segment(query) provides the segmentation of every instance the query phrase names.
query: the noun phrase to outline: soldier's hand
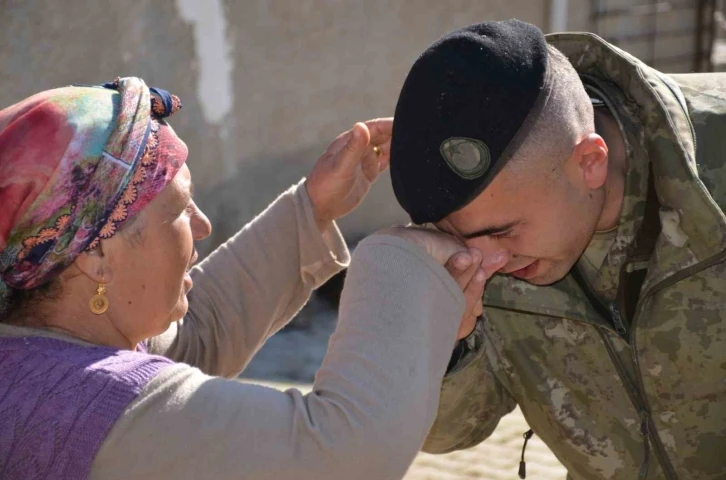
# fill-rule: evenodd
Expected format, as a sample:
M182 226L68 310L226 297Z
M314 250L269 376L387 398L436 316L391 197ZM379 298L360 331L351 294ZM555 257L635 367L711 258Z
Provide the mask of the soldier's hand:
M466 301L466 307L457 336L457 340L467 337L475 327L477 318L483 314L482 299L486 280L507 263L507 255L503 253L484 256L479 250L471 248L467 251L458 253L452 256L444 266L463 290Z

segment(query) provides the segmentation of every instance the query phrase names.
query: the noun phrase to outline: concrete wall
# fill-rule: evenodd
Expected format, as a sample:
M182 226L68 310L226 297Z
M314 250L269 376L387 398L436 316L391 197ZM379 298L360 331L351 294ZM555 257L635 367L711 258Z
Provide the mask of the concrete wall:
M0 108L41 90L73 83L96 83L127 75L142 76L149 84L170 90L182 98L185 108L170 122L191 148L189 164L199 193L198 200L216 226L214 236L202 247L203 251L227 238L285 188L302 177L334 136L361 119L392 115L399 89L412 62L429 43L448 31L474 22L515 17L550 29L551 0L243 0L137 0L126 2L79 0L0 0ZM341 224L349 237L354 240L375 228L407 219L394 200L387 175L381 179L363 206ZM567 29L586 29L592 1L570 0L567 6Z
M517 0L299 0L291 1L273 0L181 0L117 2L81 0L0 0L0 106L4 107L38 91L67 84L102 82L120 75L134 75L180 96L185 108L170 122L190 147L190 167L199 192L199 201L217 228L207 247L225 239L285 188L303 176L332 138L358 120L392 115L399 89L412 62L427 45L449 30L479 21L515 17L544 26L547 1ZM382 179L361 209L342 223L346 233L353 239L377 227L406 219L393 198L388 177Z

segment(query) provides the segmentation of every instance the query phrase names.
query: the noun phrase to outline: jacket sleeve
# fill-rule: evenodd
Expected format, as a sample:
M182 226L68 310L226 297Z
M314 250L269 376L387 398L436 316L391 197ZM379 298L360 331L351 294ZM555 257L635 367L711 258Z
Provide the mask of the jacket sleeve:
M423 447L423 451L438 454L470 448L480 443L490 436L503 416L511 412L516 406L516 402L503 387L494 374L486 354L486 345L481 320L472 335L471 345L472 351L456 364L451 366L442 383L437 417Z
M177 480L201 478L263 480L400 480L417 454L435 417L439 390L465 305L462 291L449 274L424 251L396 237L377 235L361 242L356 250L341 300L339 322L310 393L304 394L296 389L284 391L206 375L188 365L172 365L152 380L126 409L105 440L93 463L90 479L136 479Z
M171 325L167 332L146 342L149 353L161 355L199 368L206 374L229 377L239 374L268 337L284 326L307 301L312 291L349 264L350 257L345 243L335 224L321 234L315 222L312 206L302 181L282 194L263 212L194 268L191 273L194 285L188 296L189 308L185 318Z

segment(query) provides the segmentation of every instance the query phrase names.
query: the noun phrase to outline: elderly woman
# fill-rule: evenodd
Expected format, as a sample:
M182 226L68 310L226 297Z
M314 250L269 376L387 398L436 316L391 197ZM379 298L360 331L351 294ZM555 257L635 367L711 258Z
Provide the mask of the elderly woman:
M422 442L435 416L439 388L462 317L470 322L486 276L479 255L432 233L397 228L368 238L357 249L342 298L339 323L311 393L284 392L227 379L237 376L261 345L300 309L313 289L349 263L348 252L333 221L356 207L387 162L391 119L358 124L332 143L307 180L289 189L253 221L196 267L195 241L208 236L212 226L193 201L186 146L163 119L179 109L179 99L134 77L97 87L70 87L42 92L0 112L0 474L0 478L17 479L186 479L390 479L402 477ZM462 264L456 282L442 266L452 253Z

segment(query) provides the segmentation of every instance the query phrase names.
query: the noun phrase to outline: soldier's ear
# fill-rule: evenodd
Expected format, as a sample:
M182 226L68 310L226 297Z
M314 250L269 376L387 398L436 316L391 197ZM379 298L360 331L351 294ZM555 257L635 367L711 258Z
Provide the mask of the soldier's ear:
M604 185L607 179L608 169L608 148L603 138L594 132L586 136L575 146L570 163L571 168L575 169L574 175L580 178L588 188L594 190L598 189Z

